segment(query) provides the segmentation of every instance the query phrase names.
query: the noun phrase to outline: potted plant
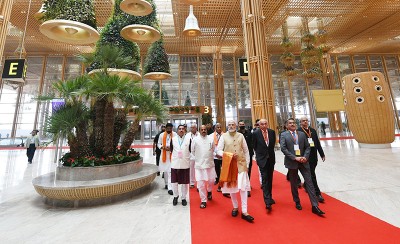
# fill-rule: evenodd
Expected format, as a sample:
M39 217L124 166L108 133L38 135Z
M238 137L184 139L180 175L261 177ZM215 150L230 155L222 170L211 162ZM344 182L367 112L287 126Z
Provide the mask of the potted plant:
M163 43L163 38L153 43L149 49L145 60L143 72L145 78L155 80L162 80L167 79L171 77L168 56L166 53Z

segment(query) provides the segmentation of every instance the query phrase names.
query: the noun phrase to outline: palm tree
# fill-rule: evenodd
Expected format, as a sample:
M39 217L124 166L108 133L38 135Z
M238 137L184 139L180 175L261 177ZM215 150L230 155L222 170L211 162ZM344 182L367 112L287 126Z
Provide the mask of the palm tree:
M166 107L157 99L149 92L143 88L138 87L136 92L127 97L125 101L128 104L136 106L135 113L135 118L129 127L127 133L126 133L120 149L122 152L126 152L130 147L134 140L135 133L138 132L139 124L143 117L148 116L156 116L157 122L161 122L165 118L166 112Z
M45 131L53 135L53 141L61 137L67 138L72 157L81 157L89 155L90 153L87 135L88 122L89 114L89 110L83 102L83 98L78 91L86 87L89 81L88 76L81 76L74 79L63 81L58 81L52 85L53 89L57 94L57 97L62 97L65 101L65 105L58 108L59 109L46 119ZM52 94L47 96L39 97L39 100L50 100L56 97L56 94Z

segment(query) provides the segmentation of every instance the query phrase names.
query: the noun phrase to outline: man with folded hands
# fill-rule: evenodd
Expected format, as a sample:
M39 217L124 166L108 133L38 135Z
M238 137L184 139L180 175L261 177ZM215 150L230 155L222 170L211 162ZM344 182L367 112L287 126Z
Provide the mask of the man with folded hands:
M241 203L242 211L241 218L249 222L253 222L254 218L247 212L247 203L248 197L247 192L250 191L250 181L247 173L250 159L248 148L244 136L236 131L237 123L231 119L228 123L228 132L222 135L217 148L217 154L222 157L222 168L219 183L222 188L222 193L230 193L233 206L232 215L235 218L238 214L238 203L237 194L239 191L241 198Z
M213 155L215 146L214 144L213 135L207 135L207 129L205 125L202 125L200 129L200 136L195 137L192 142L191 147L191 153L195 163L194 167L195 173L195 178L197 182L197 186L199 190L199 193L201 201L200 208L205 209L207 204L207 200L212 200L212 189L216 175L215 170Z

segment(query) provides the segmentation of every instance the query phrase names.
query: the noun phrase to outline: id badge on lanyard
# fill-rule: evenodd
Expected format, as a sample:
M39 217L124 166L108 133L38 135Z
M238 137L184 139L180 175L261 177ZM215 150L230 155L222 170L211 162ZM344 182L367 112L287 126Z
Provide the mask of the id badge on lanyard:
M295 155L297 156L301 156L300 149L298 144L295 144L294 147Z
M315 147L314 143L312 138L308 138L308 142L310 145L310 147Z

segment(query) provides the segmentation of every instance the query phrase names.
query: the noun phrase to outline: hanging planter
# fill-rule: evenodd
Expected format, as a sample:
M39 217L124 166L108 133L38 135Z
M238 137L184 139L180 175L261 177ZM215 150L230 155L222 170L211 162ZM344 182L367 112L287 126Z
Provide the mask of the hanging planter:
M326 44L322 44L319 46L319 50L320 49L322 53L326 54L327 53L331 50L332 47Z
M285 66L291 66L293 65L295 60L295 56L290 52L286 52L281 55L280 60Z
M323 30L319 30L316 34L317 39L320 44L323 44L327 42L327 38L328 34L327 31Z
M284 76L288 77L292 77L297 75L297 70L296 70L291 66L287 67L285 67L284 74Z
M149 15L152 11L153 13L153 8L151 4L149 1L143 0L123 0L120 5L121 10L128 14L136 16L144 16Z
M315 42L316 39L315 36L310 33L306 33L301 37L301 41L304 43L310 44Z
M93 4L91 0L66 0L62 1L52 0L48 0L44 2L44 14L41 18L44 22L39 28L40 32L51 39L66 43L78 45L87 45L96 42L99 38L99 34L96 28L96 22Z
M144 67L144 78L154 80L162 80L171 78L169 63L167 54L166 54L163 43L163 39L160 39L152 44L148 51L145 62Z

